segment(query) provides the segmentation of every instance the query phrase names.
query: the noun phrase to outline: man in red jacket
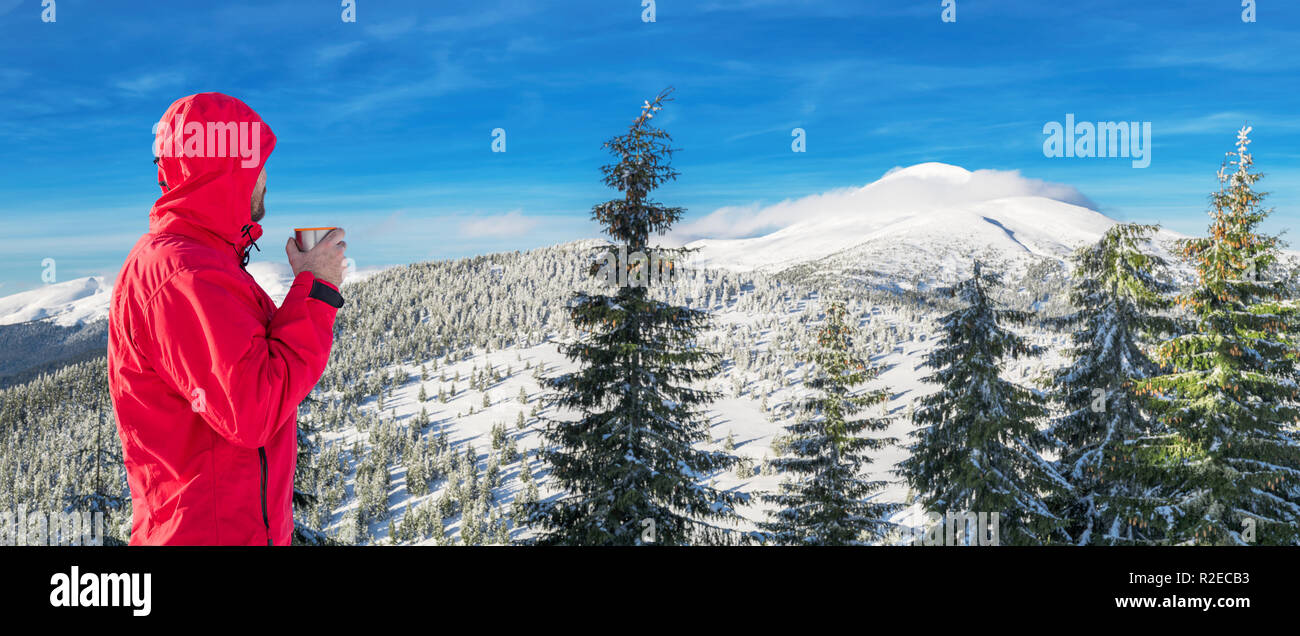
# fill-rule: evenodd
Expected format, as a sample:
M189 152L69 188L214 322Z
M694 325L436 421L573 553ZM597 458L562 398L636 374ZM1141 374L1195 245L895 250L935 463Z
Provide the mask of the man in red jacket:
M109 385L121 438L133 507L131 545L288 545L293 534L292 497L297 448L296 409L321 377L328 360L336 311L344 302L338 290L343 278L343 231L335 230L310 251L302 252L292 238L285 246L295 279L279 309L245 270L249 251L261 235L266 162L277 138L256 113L239 100L219 93L202 93L177 100L164 114L156 133L155 154L162 194L150 212L150 229L131 250L113 289L108 346Z

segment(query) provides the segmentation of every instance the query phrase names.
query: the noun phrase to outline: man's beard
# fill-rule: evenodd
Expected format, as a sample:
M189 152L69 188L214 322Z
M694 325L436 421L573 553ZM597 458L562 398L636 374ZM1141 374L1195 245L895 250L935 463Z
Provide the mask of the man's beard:
M264 194L261 196L254 195L251 206L251 220L255 223L260 222L265 217Z

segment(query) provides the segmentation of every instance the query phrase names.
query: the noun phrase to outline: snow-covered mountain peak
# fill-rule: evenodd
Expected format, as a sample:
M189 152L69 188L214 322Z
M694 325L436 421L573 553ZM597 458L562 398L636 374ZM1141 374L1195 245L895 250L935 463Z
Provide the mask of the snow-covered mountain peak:
M866 189L880 183L902 179L920 179L942 181L958 184L967 183L974 173L959 166L937 162L927 162L907 167L897 167L889 171L878 181L863 187Z
M53 284L0 298L0 326L39 320L47 320L65 327L85 322L90 322L107 317L112 287L102 276L91 276Z
M946 278L969 269L971 259L978 257L1015 267L1042 259L1064 260L1076 248L1095 241L1117 221L1094 210L1086 198L1072 187L1026 178L1017 171L975 170L933 162L889 170L883 177L863 187L838 190L761 207L722 209L692 224L725 235L725 226L778 228L729 239L700 239L687 244L698 251L693 265L742 271L755 270L778 271L825 260L823 270L866 269L885 277L905 278L938 273L930 278Z

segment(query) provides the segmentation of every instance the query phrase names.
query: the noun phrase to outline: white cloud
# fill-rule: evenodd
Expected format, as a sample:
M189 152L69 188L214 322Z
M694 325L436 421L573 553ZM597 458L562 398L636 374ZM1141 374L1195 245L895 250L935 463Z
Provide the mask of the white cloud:
M755 130L739 133L726 138L725 141L731 142L762 135L784 135L788 136L793 129L800 127L800 122L792 120L786 124Z
M160 72L141 75L131 79L116 82L116 87L129 93L146 94L162 88L179 84L184 81L184 76L177 72Z
M328 64L339 60L350 55L362 47L362 42L357 41L343 43L330 45L319 48L316 52L316 59L318 64Z
M460 236L467 238L492 238L497 239L518 237L532 232L540 225L540 219L523 215L520 211L516 210L503 214L497 215L477 216L462 222L459 228Z
M667 238L667 244L679 244L702 238L724 239L747 238L766 235L799 222L810 222L894 210L918 210L958 205L1009 197L1038 196L1096 209L1095 205L1074 187L1025 177L1018 171L980 170L970 172L955 166L932 163L905 168L894 168L879 180L863 187L849 187L796 199L788 199L772 205L753 204L723 207L699 219L679 225Z
M1160 135L1208 135L1231 139L1237 130L1246 125L1254 126L1257 130L1282 131L1290 131L1300 128L1300 123L1289 117L1280 117L1263 113L1248 114L1243 112L1221 112L1199 116L1180 119L1158 120L1153 125L1153 130Z
M417 22L413 16L407 16L402 18L395 20L370 24L364 27L364 31L366 34L376 38L386 40L401 36L411 32L417 27Z
M409 106L418 104L419 100L433 98L479 86L484 84L480 77L461 64L452 60L448 51L444 49L432 55L436 67L433 73L417 80L397 79L393 76L371 79L370 87L381 86L385 88L370 88L355 96L344 100L331 109L326 121L336 122L378 110L390 111L389 106L395 103ZM397 74L406 74L404 70ZM391 112L384 113L391 116Z
M24 82L32 73L21 69L0 69L0 89L5 90L16 90L20 84Z

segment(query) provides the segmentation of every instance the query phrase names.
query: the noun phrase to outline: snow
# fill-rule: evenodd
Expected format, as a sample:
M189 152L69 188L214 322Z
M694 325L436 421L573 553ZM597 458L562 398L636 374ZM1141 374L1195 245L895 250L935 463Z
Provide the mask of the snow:
M1045 184L1002 171L973 171L941 163L926 163L891 171L878 180L859 189L847 189L784 202L753 212L755 218L792 221L780 229L753 238L705 239L688 242L687 247L700 250L688 264L742 271L760 270L772 272L838 255L888 273L909 273L922 269L957 266L974 254L992 254L1007 260L1064 259L1076 248L1094 242L1117 221L1081 204L1085 199L1068 187ZM1174 232L1161 232L1157 243L1182 237Z
M448 363L442 358L434 371L433 360L427 361L430 379L423 383L430 398L425 404L418 401L420 363L373 369L373 373L405 372L411 379L385 400L383 415L401 424L411 424L424 407L431 420L427 435L447 432L452 449L461 454L472 443L481 468L493 452L490 442L492 426L503 422L528 462L543 499L555 493L548 486L548 467L534 455L542 442L537 422L531 419L526 430L520 432L515 425L517 415L531 411L544 391L532 374L540 362L551 375L575 370L553 341L527 347L511 347L487 353L476 349L471 356ZM801 381L803 365L782 369L788 386L773 385L730 366L707 384L724 395L705 409L711 420L709 450L722 450L729 435L734 435L734 453L756 468L775 457L771 443L796 419L791 408L810 394ZM890 428L878 435L906 440L915 426L905 417L909 403L937 388L923 380L932 371L924 366L925 357L939 341L934 338L896 341L890 349L871 357L871 363L883 369L878 379L861 389L885 387L891 390L887 408L894 419ZM909 453L902 443L872 454L873 461L862 478L890 482L877 496L880 501L908 503L908 487L890 471ZM714 488L751 494L777 491L785 476L771 471L741 478L734 469L705 477ZM430 493L416 498L405 491L405 468L393 465L388 505L397 520L420 503L437 501L446 488L445 479ZM489 388L492 405L481 408L482 393L467 387L470 372L489 364L502 373L509 365L514 373ZM505 509L524 488L518 463L503 467L503 480L496 502ZM714 313L716 331L707 333L702 341L725 331L728 325L755 322L759 317L731 305ZM365 443L369 435L350 425L337 431L322 431L318 440L323 446ZM750 530L776 506L756 498L737 510L745 520L740 529ZM1029 371L1061 363L1054 352L1038 359L1010 362L1005 377L1021 377ZM898 512L892 519L904 527L895 542L912 542L911 524L925 521L914 506ZM775 319L786 322L817 314L817 300L803 300ZM359 504L353 497L334 510L329 523L322 529L331 534L343 527L345 515ZM445 404L437 401L438 388L450 386L457 372L462 381L454 383L459 393ZM381 543L387 535L387 521L372 521L368 532ZM446 537L459 537L463 518L448 519ZM893 325L904 318L891 314L867 319ZM755 351L770 347L770 339L762 336L753 342ZM737 396L730 390L734 379L744 382L744 392ZM516 529L513 539L531 537L531 528ZM530 397L527 405L520 404L516 398L522 387ZM1029 336L1035 344L1047 344L1051 336ZM375 401L369 400L362 411L375 412ZM760 405L765 397L770 405L766 413ZM543 415L557 415L550 408ZM449 380L438 380L444 372Z
M92 276L48 285L35 289L0 298L0 326L40 320L46 320L62 326L73 326L85 322L91 322L107 317L112 285L106 283L102 276Z
M113 285L100 276L91 276L58 283L48 284L42 287L0 298L0 326L42 320L62 326L74 326L108 318ZM278 305L286 295L293 279L291 268L286 263L266 262L253 262L248 265L247 271ZM347 272L343 285L355 283L386 269L385 267L371 267Z
M940 256L961 245L973 251L990 248L1003 255L1034 255L1063 260L1076 248L1095 241L1117 221L1086 208L1039 197L1022 197L993 200L953 207L945 206L921 209L862 210L860 214L801 222L763 237L721 241L701 240L687 245L701 250L692 263L704 267L720 267L737 271L760 270L775 271L822 258L853 248L896 254L903 248L915 255ZM900 259L875 263L884 270L907 271Z
M936 162L928 162L906 167L898 167L887 172L879 181L883 182L896 179L918 178L923 179L942 180L957 184L966 184L971 178L973 173L966 169L958 166Z
M291 267L287 263L279 262L250 262L245 269L265 292L279 305L287 294L294 278ZM372 267L358 270L349 270L345 275L343 285L348 285L363 280L386 269L385 267Z

